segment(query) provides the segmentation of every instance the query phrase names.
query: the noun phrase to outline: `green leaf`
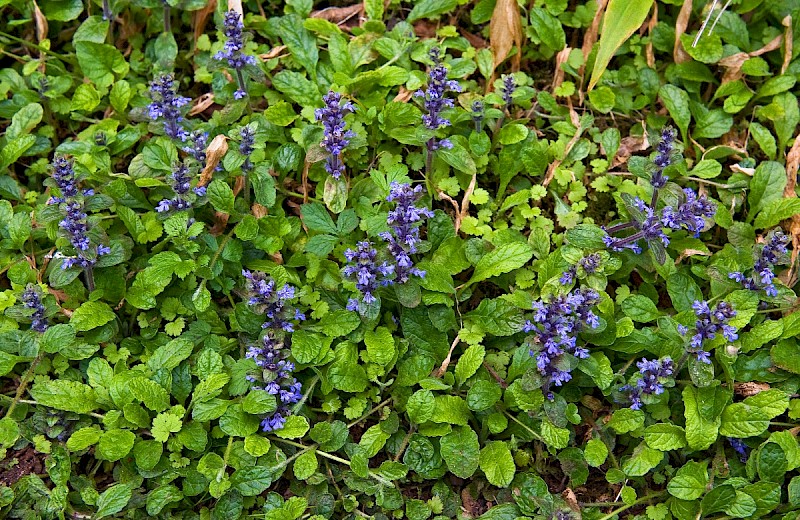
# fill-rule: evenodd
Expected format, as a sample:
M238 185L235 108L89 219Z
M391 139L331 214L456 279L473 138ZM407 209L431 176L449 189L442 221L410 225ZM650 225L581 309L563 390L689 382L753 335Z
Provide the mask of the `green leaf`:
M753 224L756 229L763 229L775 226L782 221L800 213L800 199L796 198L781 198L783 199L773 200L766 204L758 214Z
M539 7L535 7L530 10L530 18L531 26L542 43L554 51L561 51L566 45L566 36L562 24L557 18L546 11L546 10Z
M684 500L695 500L701 496L704 492L709 479L705 462L690 461L678 470L676 475L671 479L667 486L668 492L675 497Z
M524 140L528 135L528 128L522 124L516 123L511 123L503 126L498 135L499 142L503 145L509 145L517 143ZM484 133L479 135L485 135Z
M140 440L135 443L133 450L134 454L134 458L138 467L145 470L152 470L159 462L163 453L164 446L160 440Z
M121 511L128 503L132 496L132 489L126 484L115 484L104 491L99 497L96 504L97 508L94 518L98 519L113 515Z
M67 441L66 445L67 449L73 452L82 451L95 444L100 440L102 433L97 427L84 427L74 432Z
M789 406L789 395L783 390L775 388L760 392L757 394L746 398L742 403L759 409L765 412L770 419L772 419L784 413Z
M428 18L433 18L453 10L457 5L457 0L421 0L416 4L408 15L407 20L408 23L413 23L421 19Z
M416 391L408 400L406 406L406 411L409 415L409 419L414 423L421 424L429 420L433 416L435 405L433 393L429 390L422 389Z
M219 420L219 428L226 434L233 437L246 437L257 432L259 428L260 421L257 417L244 412L241 405L238 404L229 406L225 412Z
M79 332L86 331L99 327L115 319L116 315L109 305L103 302L95 301L90 301L83 304L74 311L70 321L75 330Z
M622 45L644 22L649 11L653 4L653 0L610 0L607 6L600 38L599 45L588 89L592 90L599 80L616 52Z
M338 230L336 225L327 210L323 204L315 203L301 205L301 214L303 222L309 230L322 232L334 235L338 235Z
M96 451L97 458L102 460L115 461L120 460L130 452L133 447L136 437L136 435L131 431L119 429L113 429L103 433L99 441Z
M477 372L483 362L485 355L485 348L479 344L469 346L459 358L455 370L455 377L459 385L464 383L468 379Z
M316 74L316 67L318 59L318 55L316 39L303 25L303 19L299 16L295 14L289 14L282 17L278 23L280 37L291 53L294 58L307 70L313 78Z
M461 478L467 479L471 477L478 468L480 455L480 445L477 434L470 427L461 427L453 429L449 434L442 437L440 443L442 457L451 473Z
M442 158L448 164L454 168L457 172L468 175L475 175L477 171L475 163L468 150L457 142L453 142L452 148L441 148L436 152L437 156Z
M701 503L701 508L704 515L708 515L723 511L736 501L736 492L732 486L728 485L717 485L704 496Z
M477 411L484 411L495 405L500 399L502 395L502 389L497 382L485 380L477 380L470 388L467 395L467 404L470 410Z
M649 446L660 451L668 451L677 450L687 446L684 429L677 425L661 423L649 426L645 429L644 438Z
M166 390L153 380L142 377L138 377L129 381L128 386L133 396L137 399L143 402L148 409L153 410L157 412L161 412L169 407L169 394Z
M109 44L81 41L75 44L76 53L79 65L84 74L100 88L109 88L114 81L116 76L124 76L129 71L129 66L119 50Z
M659 317L660 313L651 299L642 295L631 295L623 300L621 306L623 313L634 321L644 323L652 321Z
M255 466L238 469L231 475L230 482L232 487L237 490L244 496L257 496L264 492L272 484L273 478L272 468ZM313 451L300 456L300 458L309 453L313 454Z
M443 423L467 426L470 414L466 401L460 397L451 395L440 395L435 397L434 402L434 411L430 420L436 423Z
M506 273L524 266L532 257L533 253L528 245L520 243L509 243L503 245L484 255L479 261L476 266L472 276L466 285L470 285L485 280L491 277Z
M92 111L100 104L100 96L96 89L90 84L81 84L76 89L71 101L70 110L75 111Z
M98 406L95 390L89 386L81 383L64 379L36 383L29 392L40 405L66 411L84 414L95 410Z
M508 447L505 442L499 441L489 441L485 446L480 453L479 465L490 484L499 487L507 487L513 479L516 469L513 458Z
M232 214L234 210L235 197L233 191L227 183L220 179L216 179L211 182L207 189L207 195L209 200L215 209L228 214Z
M147 365L152 371L157 371L162 369L171 370L177 367L182 361L190 356L193 350L194 346L191 342L185 339L177 338L158 348L148 360Z
M40 341L40 348L46 352L51 354L56 353L71 346L74 342L76 338L75 330L71 324L56 324L50 326L43 334Z
M48 21L68 22L77 19L83 10L84 6L82 0L44 0L39 4Z
M630 432L640 428L644 425L644 413L640 410L633 410L629 408L622 408L614 412L611 419L607 424L619 434L622 434Z
M685 91L671 84L665 84L659 91L659 96L662 100L670 115L678 127L685 141L686 138L691 117L691 113L689 107L689 96Z
M44 112L42 106L36 102L23 107L13 115L11 124L6 131L6 138L12 140L29 133L41 122ZM78 91L85 85L80 85L76 91L76 96Z
M578 367L581 371L590 376L597 386L602 390L607 389L612 383L614 375L610 361L605 354L598 352L594 352L587 358L583 359L579 362Z
M524 325L525 321L519 309L505 300L498 298L496 299L483 299L475 310L463 316L469 320L478 328L495 336L509 336L521 331Z
M302 416L293 416L288 417L282 429L275 431L275 435L282 438L287 439L301 438L308 432L309 428L308 420Z
M602 440L598 439L590 439L587 443L584 452L584 456L589 466L594 467L599 467L604 463L608 456L608 448Z
M36 141L36 137L32 135L24 135L7 142L0 152L0 170L4 169L18 160L27 150L33 146Z
M170 433L176 433L180 431L183 425L180 418L170 413L159 413L153 420L151 432L155 440L163 443L168 440Z
M685 409L686 431L686 437L689 448L696 450L705 450L715 442L719 434L719 429L721 422L720 415L729 398L728 394L719 387L694 388L686 385L682 394Z
M394 340L390 331L385 327L379 327L374 331L366 331L364 339L370 359L376 363L384 366L390 363L394 358L396 353Z
M754 216L769 203L783 198L783 191L787 181L784 167L779 163L772 161L761 162L756 169L750 184L750 192L748 195L748 200L750 207L750 215Z
M786 454L781 446L776 443L765 443L758 450L758 457L756 464L759 476L762 481L782 483L785 474L788 468L788 463Z
M727 437L744 438L760 435L769 428L769 414L765 411L759 408L743 403L734 403L727 406L722 413L719 434Z
M638 477L646 475L662 462L664 458L664 453L660 451L650 448L646 443L641 442L634 451L631 457L624 461L622 465L622 471L629 477Z

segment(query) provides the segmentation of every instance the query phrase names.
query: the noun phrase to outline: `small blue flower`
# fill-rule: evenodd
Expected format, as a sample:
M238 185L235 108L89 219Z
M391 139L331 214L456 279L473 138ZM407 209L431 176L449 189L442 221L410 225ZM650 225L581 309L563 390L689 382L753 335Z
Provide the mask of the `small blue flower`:
M548 302L538 301L533 304L534 315L532 320L527 321L523 328L524 332L533 332L536 336L536 341L540 346L538 353L531 349L531 356L535 356L538 371L545 379L544 391L549 395L549 385L561 386L571 380L571 373L560 360L564 355L569 354L579 359L587 358L590 354L586 348L577 346L577 335L584 327L595 328L599 325L599 319L590 309L600 301L599 293L591 289L582 288L554 298Z
M668 356L661 360L654 360L650 361L644 358L636 364L639 369L640 377L637 381L635 386L629 385L623 386L620 390L628 393L631 403L630 409L639 410L643 404L642 399L642 395L661 395L664 391L664 380L674 374L674 363Z
M206 158L206 151L209 133L201 130L196 130L190 134L189 139L190 145L183 148L183 151L191 155L200 164L202 168L205 164Z
M246 88L242 71L248 66L257 66L257 61L255 57L244 53L245 40L243 31L244 27L239 13L233 10L229 10L224 14L223 28L223 32L226 38L223 50L214 55L214 59L227 62L228 66L236 71L239 87L234 94L234 99L243 99L246 95Z
M169 177L173 190L176 196L172 199L164 199L156 206L156 211L160 213L171 211L179 211L191 208L191 202L187 197L191 187L191 178L188 166L184 163L180 163L175 168L173 172Z
M694 328L694 333L690 339L690 352L694 353L699 362L710 364L710 353L704 350L703 346L706 341L714 339L720 331L728 341L735 341L738 337L736 329L728 323L732 318L736 316L736 312L728 302L719 302L713 310L707 302L696 300L692 305L697 318ZM685 336L689 333L690 329L680 324L678 328L679 333Z
M430 57L434 64L428 74L429 78L426 90L417 90L413 96L422 98L426 113L422 117L423 124L430 130L436 130L451 124L449 120L441 116L442 109L454 107L454 102L446 97L447 92L461 92L461 88L456 80L447 80L447 68L441 63L440 50L434 46L430 51ZM440 148L452 148L452 143L447 139L437 140L433 137L428 144L428 151L434 151Z
M749 447L741 439L728 437L727 440L731 446L739 456L739 458L742 463L746 463L749 457Z
M513 102L513 95L517 88L516 81L512 75L504 75L502 79L503 79L503 85L501 88L501 95L506 107L510 107Z
M150 94L152 101L148 106L149 117L154 121L162 120L165 134L171 138L181 141L185 141L189 138L189 134L182 126L183 119L181 109L189 103L191 99L177 95L177 83L173 78L172 74L164 74L155 78L150 86Z
M423 219L433 217L433 212L426 208L418 208L416 204L424 192L421 184L413 188L407 183L401 184L393 181L390 186L390 192L386 200L397 204L394 210L390 211L387 220L391 231L380 233L380 237L387 242L390 255L394 260L395 283L406 283L413 276L424 277L425 272L415 267L410 255L416 253L419 240L419 225Z
M48 321L45 315L46 310L41 298L40 290L36 286L29 284L23 292L21 298L24 307L33 311L31 315L31 330L38 332L43 333L48 329L49 325Z
M362 241L357 244L357 249L347 249L344 254L349 264L343 268L343 275L347 278L354 281L364 303L369 304L376 301L375 293L379 287L393 284L391 277L396 266L383 262L379 264L376 260L377 252L370 241ZM359 310L359 299L351 298L347 305L347 310Z
M257 344L251 345L246 354L246 358L254 360L261 373L257 376L248 376L248 380L255 383L262 381L264 386L252 386L257 390L263 390L277 397L278 405L276 410L262 420L261 427L264 432L274 431L283 427L287 417L292 414L289 405L299 402L302 397L302 384L292 375L296 365L286 359L288 351L283 348L283 344L276 340L272 331L268 330Z
M683 189L684 197L684 201L676 208L667 205L663 210L661 220L665 227L677 230L683 228L693 233L698 234L705 227L705 218L709 218L713 217L716 211L714 204L709 201L705 195L698 197L694 191L688 188Z
M250 125L243 127L239 130L240 140L239 152L245 157L244 162L241 167L242 172L246 174L250 172L253 168L253 165L250 160L250 155L253 153L255 144L255 131Z
M774 297L778 294L774 281L775 276L774 271L774 266L785 262L784 257L788 251L788 243L789 239L781 230L776 230L769 233L766 243L760 251L756 260L750 277L745 276L742 272L733 272L729 274L729 278L741 283L744 288L750 290L755 291L764 290L767 296Z
M320 144L330 154L325 163L326 171L337 179L344 173L345 167L341 155L350 142L351 138L355 137L355 133L351 130L347 129L344 117L347 113L353 112L355 108L351 102L342 100L341 94L330 90L323 98L326 107L316 109L315 114L316 121L323 123L324 135Z
M261 272L251 272L243 269L242 273L246 280L245 288L248 294L248 305L253 306L266 315L267 320L261 327L272 330L275 334L279 331L288 332L294 332L295 322L305 320L305 315L294 308L291 304L296 292L295 288L287 284L279 288L274 280Z
M474 100L471 106L472 113L472 117L475 127L475 131L479 133L482 132L483 120L485 113L484 114L485 109L483 101L479 100Z
M665 126L662 130L659 141L656 148L656 154L653 160L651 177L650 182L654 189L659 189L664 187L669 179L664 173L665 169L676 161L675 152L675 141L677 134L675 129L669 126Z

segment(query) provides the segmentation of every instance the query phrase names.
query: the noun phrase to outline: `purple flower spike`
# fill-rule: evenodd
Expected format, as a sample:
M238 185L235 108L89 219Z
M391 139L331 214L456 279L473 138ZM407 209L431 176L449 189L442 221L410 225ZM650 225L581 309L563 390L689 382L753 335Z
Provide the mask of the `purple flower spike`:
M778 294L774 281L775 276L774 271L774 266L780 264L785 263L784 255L788 252L788 243L789 239L781 230L775 230L769 233L765 244L758 255L756 260L750 277L745 276L742 272L733 272L729 274L729 278L741 283L745 289L755 291L764 290L767 296L774 297Z
M364 303L369 304L376 301L375 292L379 287L389 285L393 283L390 277L394 272L395 266L384 262L379 264L376 260L377 252L370 241L362 241L357 244L357 249L347 249L344 254L349 264L343 270L343 275L350 280L354 281ZM347 310L359 310L359 300L351 298L347 306Z
M182 126L183 119L180 109L189 103L191 99L177 95L177 83L173 78L172 74L165 74L155 78L150 86L150 94L152 101L148 106L149 116L153 121L163 120L165 134L169 137L183 142L189 138L189 134Z
M675 162L675 141L677 134L675 129L669 126L665 126L662 130L659 141L656 148L656 155L653 160L651 178L650 182L654 189L659 189L664 187L669 179L663 172L669 165Z
M710 353L704 350L703 346L705 341L714 339L720 331L728 341L734 341L739 338L736 329L728 323L732 318L736 316L736 312L728 302L719 302L713 310L707 302L696 300L692 305L697 318L694 329L694 333L691 337L689 351L695 355L699 362L711 364ZM677 330L685 337L689 332L690 328L680 325Z
M169 177L173 190L176 195L173 199L165 199L160 202L156 208L157 212L162 213L172 211L179 211L191 208L192 204L188 197L191 187L191 178L188 166L184 163L180 163Z
M325 108L316 109L315 114L316 121L323 123L324 133L321 146L330 153L325 164L326 171L337 179L344 173L345 167L341 157L342 153L349 144L351 138L356 136L352 130L346 129L344 117L347 113L353 112L355 108L351 102L342 100L341 94L331 91L323 97Z
M234 99L243 99L246 95L246 88L242 71L248 66L257 66L257 61L255 57L244 53L245 40L243 31L244 27L239 13L231 9L224 15L223 32L226 37L226 41L224 45L224 49L216 54L213 58L219 61L227 62L228 66L236 71L239 87L234 94Z
M693 233L698 234L705 227L705 218L710 218L714 216L716 209L714 205L707 199L705 195L699 196L692 190L687 188L683 190L684 194L684 201L676 208L669 206L665 207L662 213L661 220L664 226L675 230L684 228Z
M419 241L419 224L423 219L433 217L433 212L426 208L419 208L415 205L424 192L421 184L413 188L408 183L402 184L392 181L387 201L396 202L397 206L389 214L387 220L391 230L380 234L381 238L387 242L390 255L395 259L394 270L396 276L394 281L398 283L405 283L413 276L424 277L425 272L414 267L410 254L416 254Z
M629 385L623 386L620 390L628 393L631 401L630 409L639 410L643 404L642 399L642 395L661 395L664 391L663 381L674 374L674 363L668 356L661 360L657 360L649 361L644 358L637 364L641 376L638 380L635 386Z
M561 386L571 380L571 373L561 361L562 357L568 354L580 359L588 358L589 354L587 349L577 345L577 335L584 327L595 328L599 325L599 319L590 309L600 301L599 295L595 290L582 288L557 297L548 302L538 301L533 304L534 315L532 321L528 320L522 329L526 332L533 332L536 336L540 347L538 352L531 350L531 356L535 356L538 371L545 379L544 392L549 395L549 385Z
M305 315L296 310L291 304L296 292L295 288L287 284L279 289L273 279L261 272L251 272L243 269L242 273L246 280L246 290L249 296L248 305L255 307L266 315L267 319L262 327L275 333L279 331L288 332L294 332L295 322L305 320Z
M741 462L746 463L749 457L749 447L741 439L735 438L726 438L731 446L738 455Z
M283 427L287 417L292 414L289 405L299 402L302 397L302 386L293 375L295 365L286 359L288 351L283 349L283 344L274 339L273 332L268 330L263 336L260 342L250 346L246 354L246 358L253 359L260 370L260 378L251 376L249 379L253 381L263 381L264 386L252 386L257 390L263 390L276 397L278 406L276 410L262 420L261 427L264 432L274 431Z
M45 308L41 298L40 290L36 286L29 284L23 292L21 298L24 307L33 311L31 318L31 330L38 332L43 333L48 329L49 325L48 321L45 315Z
M440 52L439 48L435 47L430 50L430 57L434 64L429 73L428 85L425 91L419 90L415 92L413 96L422 98L426 113L422 117L423 124L430 130L435 130L450 125L450 121L441 116L442 109L454 107L453 101L445 96L449 92L460 92L461 88L456 80L447 80L447 69L441 62ZM438 140L431 138L427 145L429 151L434 151L440 148L452 148L452 143L446 139Z
M250 156L254 150L255 140L255 131L249 126L245 126L240 131L241 142L240 140L239 152L245 157L245 160L241 167L242 172L246 174L253 169L253 165L250 160Z
M513 98L512 97L517 88L517 85L513 76L511 75L503 75L503 85L501 88L501 94L502 98L505 103L506 107L510 107L513 102Z

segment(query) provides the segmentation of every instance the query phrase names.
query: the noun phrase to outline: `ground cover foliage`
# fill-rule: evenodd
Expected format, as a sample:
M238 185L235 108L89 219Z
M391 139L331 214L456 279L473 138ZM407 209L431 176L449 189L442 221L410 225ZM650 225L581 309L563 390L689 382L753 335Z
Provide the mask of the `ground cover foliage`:
M354 5L297 0L275 2L0 0L0 377L0 516L11 518L373 518L594 519L797 518L799 510L800 313L795 312L800 208L796 185L800 148L800 7L795 0L653 1L369 0Z

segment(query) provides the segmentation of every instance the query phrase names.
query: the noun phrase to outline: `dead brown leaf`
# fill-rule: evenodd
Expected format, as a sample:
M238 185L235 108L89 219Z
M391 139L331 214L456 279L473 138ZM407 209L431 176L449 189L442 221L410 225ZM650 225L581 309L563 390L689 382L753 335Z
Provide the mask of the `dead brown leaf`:
M405 87L401 85L398 93L393 100L395 102L399 102L404 103L408 102L411 98L414 93L410 90L406 89Z
M260 54L259 57L262 61L267 61L267 60L282 56L283 51L285 51L287 47L285 45L281 45L275 47L268 52L264 54Z
M222 234L226 228L230 215L224 212L216 211L214 217L215 223L208 232L214 236L218 236Z
M641 135L643 136L628 136L621 139L619 148L615 156L612 161L612 167L614 167L627 163L628 159L635 153L641 152L646 150L650 147L646 134Z
M579 71L580 76L583 78L586 62L592 49L597 42L600 24L606 8L608 0L599 0L598 4L598 8L591 24L585 34L583 44L581 50L584 58L584 62Z
M564 64L568 61L572 48L567 46L556 55L555 64L555 71L552 84L552 89L553 91L559 87L563 83L565 76L565 72L562 66Z
M477 49L487 48L489 44L485 39L478 35L472 33L460 27L459 31L463 37L467 39L472 46Z
M516 0L497 0L490 22L490 43L494 56L494 69L505 60L514 45L521 51L523 40L523 35L519 5ZM512 71L518 71L520 66L520 51L512 59Z
M793 27L791 15L787 15L782 21L782 24L786 27L784 37L784 57L780 73L785 74L791 61L793 53Z
M563 491L561 495L564 500L570 509L575 513L575 517L579 520L581 519L581 509L578 503L577 498L573 490L568 487Z
M244 15L242 4L242 0L227 0L228 7L228 11L233 10L240 14L243 19Z
M683 48L681 41L681 37L686 31L692 12L693 0L685 0L677 18L675 26L675 31L676 33L673 54L675 63L682 63L691 60L691 58Z
M361 18L363 17L364 9L363 2L345 7L330 7L320 10L311 12L310 17L323 19L338 25L342 25L351 20L355 17L356 22L355 26L360 25Z
M33 0L34 15L37 37L37 41L40 43L48 37L49 26L46 18L43 14L35 0ZM40 56L41 62L39 66L40 72L44 73L46 64L43 58L45 57L44 53L40 51Z
M652 35L654 30L657 25L658 21L658 3L654 3L653 8L653 14L650 19L649 23L647 24L648 34L650 37L645 49L645 53L648 66L651 68L655 68L655 60L653 46Z
M793 198L797 197L796 188L798 171L800 168L800 133L796 138L786 158L787 184L784 191L784 198ZM793 215L789 223L789 232L792 240L793 248L791 254L791 266L785 276L784 283L791 287L796 283L798 274L797 271L797 261L800 250L800 215Z
M198 186L206 186L211 180L213 172L228 149L227 137L223 134L219 134L211 141L206 150L206 165L202 171L198 182Z
M268 208L262 205L257 203L253 203L251 209L251 214L257 218L262 218L268 214Z
M752 382L744 382L740 383L734 383L734 392L739 395L743 397L749 397L770 389L770 385L766 383Z
M238 196L244 188L246 183L246 175L241 175L236 177L235 177L233 190L234 196Z
M206 93L197 98L188 113L190 116L194 116L203 112L214 103L214 93Z
M718 63L727 68L722 78L722 84L740 79L744 76L741 70L742 65L752 57L759 56L767 52L778 49L781 45L784 37L781 35L776 37L763 47L750 53L739 52L721 59Z
M194 41L196 42L203 33L204 33L207 22L210 16L215 12L217 5L217 0L209 0L206 5L206 6L199 10L194 12L193 19L193 23Z
M437 26L434 22L426 19L421 19L423 20L419 20L413 24L414 30L415 35L420 38L433 38L436 36Z

